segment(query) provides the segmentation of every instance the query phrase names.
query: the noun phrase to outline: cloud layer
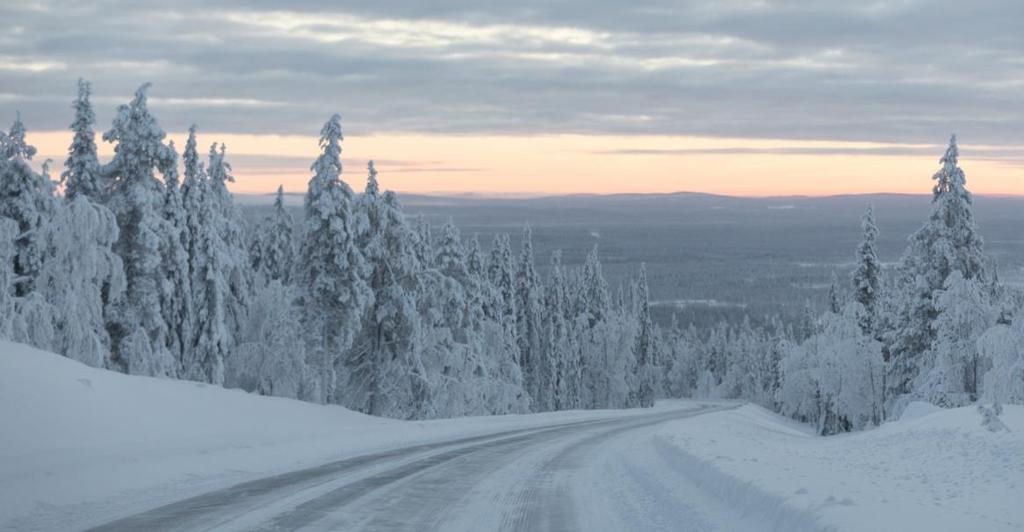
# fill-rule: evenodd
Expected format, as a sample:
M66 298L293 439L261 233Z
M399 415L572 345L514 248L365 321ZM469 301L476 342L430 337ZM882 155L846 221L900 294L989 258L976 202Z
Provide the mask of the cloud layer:
M7 29L0 37L0 118L21 109L32 130L65 129L76 77L93 80L101 126L108 124L114 106L144 81L153 81L152 101L166 129L180 131L193 121L217 132L315 134L326 115L342 112L349 135L381 132L650 134L925 143L940 143L954 130L968 143L1024 145L1024 3L1008 0L971 2L904 0L858 2L741 0L696 2L592 0L489 2L351 0L346 2L296 0L285 11L265 0L236 0L216 7L194 0L149 7L149 2L109 0L93 2L7 2L0 10Z

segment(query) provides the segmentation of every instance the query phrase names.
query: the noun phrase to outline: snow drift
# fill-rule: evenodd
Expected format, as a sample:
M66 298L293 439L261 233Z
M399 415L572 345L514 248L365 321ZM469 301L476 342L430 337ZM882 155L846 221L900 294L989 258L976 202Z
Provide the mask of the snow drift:
M974 407L943 410L913 404L900 421L890 422L875 430L829 437L814 437L812 429L750 404L739 409L666 424L659 436L662 450L672 455L686 475L717 494L743 513L763 516L764 523L776 523L776 529L788 529L814 518L815 528L842 530L1020 530L1024 525L1024 507L1020 506L1024 472L1024 406L1006 406L1001 418L1010 431L994 433L982 426L982 417Z

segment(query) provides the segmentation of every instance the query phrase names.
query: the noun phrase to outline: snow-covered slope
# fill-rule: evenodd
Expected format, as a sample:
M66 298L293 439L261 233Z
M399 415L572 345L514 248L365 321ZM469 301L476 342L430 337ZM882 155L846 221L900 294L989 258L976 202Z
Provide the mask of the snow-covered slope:
M0 342L0 529L74 529L192 495L255 478L384 449L574 420L642 414L639 410L615 412L592 411L409 422L370 417L335 406L325 406L278 398L257 396L200 383L132 376L88 367L69 359L19 344Z
M0 343L0 530L64 530L81 528L252 479L397 447L577 420L651 414L650 410L573 412L412 422L372 418L340 408L258 396L191 382L137 377L90 368L68 359L21 345ZM617 443L602 444L579 469L571 490L589 528L663 523L662 529L672 530L681 522L736 522L725 529L819 530L1019 530L1024 528L1024 406L1007 406L1002 419L1011 432L993 433L981 427L981 416L973 409L942 410L912 404L902 420L868 432L826 438L814 437L808 428L753 406L699 416L632 433ZM500 493L515 474L495 476ZM693 403L659 404L659 408L694 408ZM508 466L523 469L521 461Z
M780 530L786 522L806 522L809 516L822 528L842 530L944 530L1024 530L1024 406L1007 406L1001 418L1011 432L993 433L982 427L980 414L972 407L949 410L912 406L903 419L866 432L824 438L814 436L807 428L754 405L664 425L659 436L661 447L691 477L742 512L762 515L766 524L775 523Z

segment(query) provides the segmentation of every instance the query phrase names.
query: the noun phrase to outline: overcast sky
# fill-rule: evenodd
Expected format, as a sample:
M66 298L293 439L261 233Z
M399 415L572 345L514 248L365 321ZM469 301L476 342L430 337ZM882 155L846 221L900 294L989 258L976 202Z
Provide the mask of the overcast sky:
M595 0L490 2L348 0L343 2L296 0L287 3L251 0L218 3L187 0L165 3L132 0L56 2L23 0L0 5L0 118L21 111L31 131L66 129L77 77L93 81L100 130L106 127L115 108L141 83L152 80L151 102L166 130L179 132L195 121L205 130L226 133L313 135L332 112L342 112L347 136L396 134L524 136L546 134L681 136L883 143L872 155L936 157L934 150L955 130L967 144L988 145L990 157L1017 160L1024 137L1024 1L715 1L699 2ZM765 150L805 157L810 149L840 156L844 146L753 148L732 144L698 150ZM683 155L689 147L672 146L661 155ZM621 148L623 157L648 148L632 145ZM440 166L461 166L446 153ZM377 157L401 161L403 154L385 153Z

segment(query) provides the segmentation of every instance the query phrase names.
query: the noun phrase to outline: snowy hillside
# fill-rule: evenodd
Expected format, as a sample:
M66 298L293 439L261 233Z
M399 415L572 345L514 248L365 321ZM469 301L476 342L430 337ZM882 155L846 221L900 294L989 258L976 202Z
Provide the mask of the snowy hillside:
M1024 528L1024 406L1006 406L1001 419L1011 431L994 433L981 426L981 416L972 406L944 411L920 402L909 407L903 419L869 431L826 438L815 437L810 430L755 405L666 424L658 437L662 451L673 457L684 471L739 510L764 517L764 522L778 525L814 519L820 527L842 530L926 530L930 531L1017 530Z
M103 522L111 518L250 479L389 448L543 425L562 420L580 420L644 414L643 410L619 411L582 411L411 422L375 418L344 409L281 398L258 396L201 383L127 375L88 367L67 358L19 344L0 342L0 479L0 529L21 530L29 529L66 530Z

